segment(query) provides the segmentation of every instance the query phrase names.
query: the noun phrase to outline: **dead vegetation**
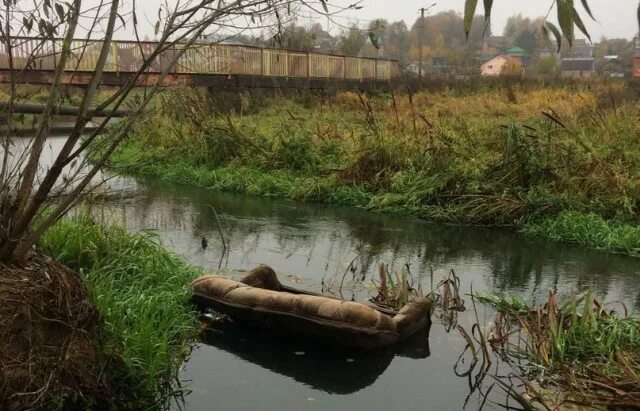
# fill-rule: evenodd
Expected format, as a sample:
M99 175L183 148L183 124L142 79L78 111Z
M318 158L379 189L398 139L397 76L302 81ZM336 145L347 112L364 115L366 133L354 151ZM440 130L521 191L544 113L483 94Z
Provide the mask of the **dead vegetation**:
M612 305L600 303L590 292L574 296L562 302L557 292L550 292L545 304L538 307L531 307L515 300L493 299L488 301L499 307L490 330L491 335L486 342L521 376L526 396L547 409L575 405L590 406L605 409L636 408L640 406L640 321L627 315L626 307L619 313L612 309Z
M102 407L108 405L110 389L100 363L98 351L94 345L92 337L99 320L98 313L88 301L86 288L78 276L65 267L44 256L33 254L20 266L0 265L0 341L0 409L15 410L48 408L71 409L82 404L86 406L88 401L100 401Z

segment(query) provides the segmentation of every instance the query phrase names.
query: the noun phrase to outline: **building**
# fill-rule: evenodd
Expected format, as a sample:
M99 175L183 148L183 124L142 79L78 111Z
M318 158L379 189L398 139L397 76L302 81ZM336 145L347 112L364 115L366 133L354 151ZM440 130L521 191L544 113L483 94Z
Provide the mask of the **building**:
M593 46L585 39L575 39L572 44L562 55L566 58L593 58Z
M530 56L530 54L524 49L520 47L516 46L511 48L510 48L503 53L515 59L517 59L525 66L526 66L529 60Z
M632 73L632 77L636 78L640 78L640 38L636 38L636 45L634 55L633 69Z
M524 64L519 58L513 57L506 54L499 54L481 64L481 76L497 76L509 74L512 75L522 75L524 71Z
M595 71L595 59L590 57L585 58L563 58L560 63L561 76L567 78L591 78Z
M613 78L624 78L625 72L624 65L620 59L618 55L607 55L602 57L602 63L599 70L604 77Z
M543 45L539 53L539 57L541 58L548 57L554 57L559 60L560 57L558 51L558 44L556 40L554 39L549 39L549 43L547 44L543 44Z
M448 64L448 57L432 57L427 61L422 62L422 75L431 74L441 75L450 74L451 68ZM403 68L412 73L417 75L419 72L419 63L416 61L412 61Z
M404 68L408 71L414 74L418 75L419 73L419 63L416 61L412 61ZM422 64L422 73L423 75L427 73L427 65L424 61Z

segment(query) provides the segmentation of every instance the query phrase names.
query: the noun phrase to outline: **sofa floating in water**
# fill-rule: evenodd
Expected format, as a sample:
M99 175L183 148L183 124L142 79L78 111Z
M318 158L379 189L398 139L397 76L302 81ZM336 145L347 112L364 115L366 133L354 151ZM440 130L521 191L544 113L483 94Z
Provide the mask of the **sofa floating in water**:
M320 342L370 349L382 348L399 342L430 325L431 302L427 299L418 299L409 303L397 312L380 308L367 304L342 300L311 292L294 289L280 284L275 273L270 267L262 265L252 270L241 282L217 276L204 276L197 279L190 285L194 300L200 304L207 306L238 321L280 332L304 335Z

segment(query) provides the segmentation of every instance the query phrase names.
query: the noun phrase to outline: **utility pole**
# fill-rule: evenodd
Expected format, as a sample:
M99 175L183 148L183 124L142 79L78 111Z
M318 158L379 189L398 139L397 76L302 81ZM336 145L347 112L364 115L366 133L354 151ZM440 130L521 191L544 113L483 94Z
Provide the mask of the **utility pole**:
M424 22L424 14L426 9L423 6L420 10L421 14L420 28L419 45L419 53L418 70L418 74L421 79L422 77L423 55L423 44Z

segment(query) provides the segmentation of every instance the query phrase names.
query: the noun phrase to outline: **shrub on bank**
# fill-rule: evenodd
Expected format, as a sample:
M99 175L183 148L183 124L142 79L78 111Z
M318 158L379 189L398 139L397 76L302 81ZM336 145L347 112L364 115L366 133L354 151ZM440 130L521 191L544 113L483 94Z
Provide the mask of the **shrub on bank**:
M163 406L180 389L177 377L181 366L189 353L197 335L197 321L186 286L201 273L199 269L187 265L182 259L163 248L153 234L146 232L132 234L117 226L103 227L84 214L73 218L60 221L43 236L40 246L50 256L81 274L87 286L90 300L98 310L102 319L102 330L98 334L96 344L108 360L105 370L115 395L115 404L118 409L138 409Z

